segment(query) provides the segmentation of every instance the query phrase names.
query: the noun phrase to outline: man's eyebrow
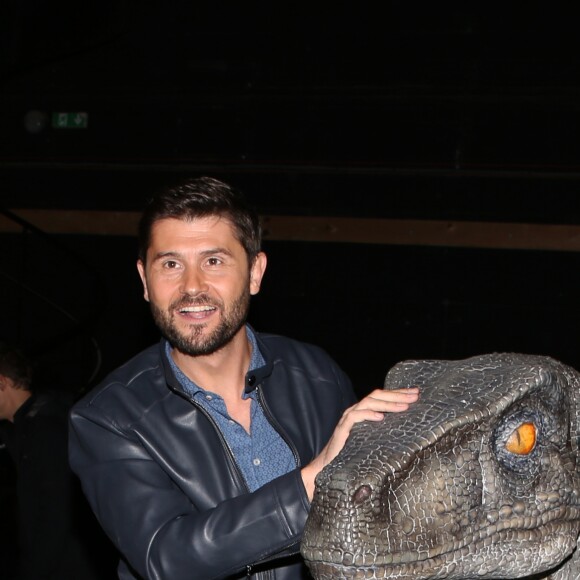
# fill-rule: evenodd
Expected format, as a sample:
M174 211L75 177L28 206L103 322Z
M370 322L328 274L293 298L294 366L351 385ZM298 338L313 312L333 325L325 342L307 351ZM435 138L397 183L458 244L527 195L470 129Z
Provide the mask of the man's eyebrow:
M224 247L214 247L212 248L208 248L199 252L199 255L203 257L219 254L227 256L231 256L233 255L232 251ZM184 257L184 253L178 251L172 250L158 252L154 257L153 255L152 261L155 261L166 258L174 258L179 259Z
M228 249L224 247L215 247L213 248L209 248L200 252L200 255L204 256L208 256L218 254L220 254L228 256L233 256L232 252Z
M154 261L165 258L177 258L181 257L181 253L174 251L160 251L152 257L152 261Z

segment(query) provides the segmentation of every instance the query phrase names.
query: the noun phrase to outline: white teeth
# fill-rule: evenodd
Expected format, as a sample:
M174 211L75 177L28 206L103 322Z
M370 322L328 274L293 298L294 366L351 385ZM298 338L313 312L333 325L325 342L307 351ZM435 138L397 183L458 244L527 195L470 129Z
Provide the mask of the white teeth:
M214 307L210 306L193 306L191 307L186 307L179 310L182 312L202 312L207 311L214 310Z

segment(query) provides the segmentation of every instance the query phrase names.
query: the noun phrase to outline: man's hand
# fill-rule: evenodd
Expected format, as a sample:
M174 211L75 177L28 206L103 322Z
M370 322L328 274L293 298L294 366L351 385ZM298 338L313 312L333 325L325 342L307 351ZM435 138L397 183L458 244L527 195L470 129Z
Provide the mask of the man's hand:
M360 401L346 410L339 421L329 441L318 456L309 464L302 469L301 473L309 499L312 500L314 492L314 483L316 475L329 463L335 458L343 447L354 424L363 421L381 421L384 417L384 413L393 412L399 412L407 410L411 404L418 400L419 394L419 388L409 388L407 389L392 390L376 389Z

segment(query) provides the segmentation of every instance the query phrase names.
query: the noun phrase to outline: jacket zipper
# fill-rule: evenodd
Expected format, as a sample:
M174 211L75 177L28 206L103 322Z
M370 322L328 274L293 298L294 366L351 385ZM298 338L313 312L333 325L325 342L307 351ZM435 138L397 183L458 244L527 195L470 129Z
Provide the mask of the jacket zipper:
M256 388L257 396L257 400L263 411L265 416L275 430L286 443L294 456L296 467L301 467L301 462L297 450L293 442L289 438L271 412L266 402L262 391L259 386ZM295 542L291 542L280 549L280 553L290 548ZM276 559L276 555L273 555L261 561L263 562L268 562ZM249 566L248 575L249 576L251 572L251 566Z
M175 388L171 387L173 391L187 400L199 410L208 420L214 428L229 460L229 463L233 470L236 482L241 487L244 492L249 493L250 491L249 487L237 463L233 452L215 420L205 408L186 393Z
M263 393L259 386L256 389L258 403L261 407L267 420L288 446L294 456L296 467L301 467L301 462L296 447L286 434L279 424L273 416L264 398Z

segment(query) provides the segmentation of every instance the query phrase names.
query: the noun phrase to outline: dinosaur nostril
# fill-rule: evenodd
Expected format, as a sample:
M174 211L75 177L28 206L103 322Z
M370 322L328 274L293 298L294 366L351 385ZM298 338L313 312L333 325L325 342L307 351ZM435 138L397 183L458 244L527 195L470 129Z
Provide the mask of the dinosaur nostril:
M363 485L357 489L357 490L353 495L352 500L354 504L359 504L365 501L371 496L372 492L372 488L368 485Z

